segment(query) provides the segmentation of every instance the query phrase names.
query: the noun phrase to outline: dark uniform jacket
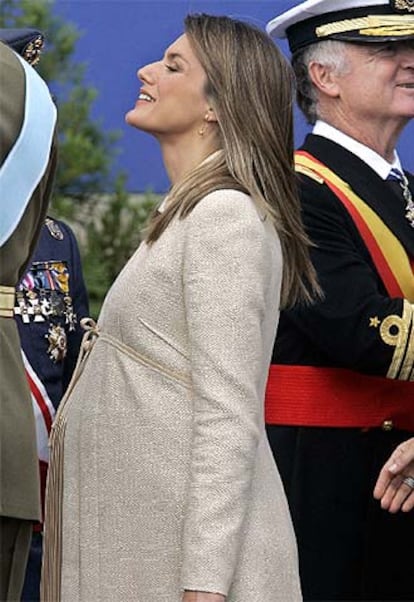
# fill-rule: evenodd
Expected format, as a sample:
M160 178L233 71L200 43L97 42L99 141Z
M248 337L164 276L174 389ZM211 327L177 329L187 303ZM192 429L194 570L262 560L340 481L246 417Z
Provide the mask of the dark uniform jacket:
M316 246L311 253L326 300L311 307L283 313L280 321L277 343L274 348L273 363L303 365L341 367L376 376L386 376L395 352L395 347L389 345L382 339L379 329L373 326L371 319L376 317L381 321L392 315L403 316L403 299L389 297L366 246L351 217L343 205L327 186L302 175L301 194L304 220L307 230ZM309 135L303 149L316 157L349 184L354 191L376 212L395 234L410 256L414 259L414 229L405 217L405 202L401 195L397 195L392 187L384 182L370 167L352 153L329 140L319 136ZM414 360L414 349L410 348L411 364ZM414 179L408 175L414 191ZM407 322L407 328L412 327L411 322Z
M80 320L88 315L88 300L81 267L81 262L77 243L73 233L69 226L60 221L47 218L43 226L38 244L27 271L17 288L15 312L22 348L32 369L44 386L48 396L56 409L69 382L76 363L82 336ZM40 308L35 313L34 308Z
M401 514L392 516L382 510L371 494L380 469L398 443L414 435L411 431L395 427L392 415L383 417L390 419L362 428L341 426L335 414L336 394L334 385L313 394L314 413L318 413L323 394L332 414L332 422L324 421L319 425L289 421L289 411L296 412L301 388L307 385L298 378L298 394L283 400L285 421L272 421L267 407L268 436L288 497L298 542L304 600L414 600L414 584L412 579L414 527L413 517ZM379 384L380 397L369 399L369 387L366 402L381 405L381 390L394 385L404 387L404 395L397 398L406 419L414 413L414 383L387 379L399 343L385 340L379 325L388 318L398 323L403 335L398 353L411 368L414 360L413 300L390 297L359 232L347 210L326 184L301 174L301 194L304 222L314 245L312 256L326 298L312 306L282 312L272 361L276 369L318 367L320 371L345 371L350 391L361 374ZM414 256L414 230L405 217L405 202L401 195L355 155L334 142L320 136L309 135L302 149L326 165L351 187L381 218L397 237L412 260ZM276 391L272 403L277 414L278 399L286 397L275 382ZM413 192L414 179L407 174Z
M77 242L71 229L63 222L46 217L38 243L26 273L17 287L14 311L24 357L25 368L32 395L32 403L35 415L41 486L41 497L44 502L49 454L48 439L56 410L71 378L77 360L83 332L79 321L88 315L88 300L81 267L81 262ZM28 562L22 600L39 601L42 545L42 525L38 523L34 525L34 534Z

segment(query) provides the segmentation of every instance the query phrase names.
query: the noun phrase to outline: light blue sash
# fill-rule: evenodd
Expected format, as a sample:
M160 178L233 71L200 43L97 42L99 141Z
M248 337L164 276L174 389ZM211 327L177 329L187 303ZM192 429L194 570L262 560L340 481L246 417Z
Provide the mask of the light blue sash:
M24 212L31 197L47 168L56 120L56 108L51 98L47 85L28 63L16 54L20 61L25 72L26 87L25 110L22 128L16 142L0 169L0 247L6 242L15 230Z

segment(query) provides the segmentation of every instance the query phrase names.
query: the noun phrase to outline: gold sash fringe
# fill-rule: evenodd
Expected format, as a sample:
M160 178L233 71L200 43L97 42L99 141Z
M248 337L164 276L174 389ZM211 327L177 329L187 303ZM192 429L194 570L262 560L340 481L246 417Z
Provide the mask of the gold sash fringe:
M63 491L64 447L68 410L70 406L68 402L71 393L82 372L86 360L99 333L97 326L91 318L83 318L80 323L85 330L77 363L69 385L59 407L52 429L49 442L50 456L46 492L45 523L41 587L40 598L42 602L60 602L61 596L62 548L62 513Z

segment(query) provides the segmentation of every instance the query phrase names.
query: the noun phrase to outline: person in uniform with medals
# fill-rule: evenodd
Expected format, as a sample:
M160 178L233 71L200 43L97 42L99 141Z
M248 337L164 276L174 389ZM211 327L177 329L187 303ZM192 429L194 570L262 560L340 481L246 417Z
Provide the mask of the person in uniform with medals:
M0 337L1 351L0 374L0 410L0 600L20 601L32 531L33 521L41 520L40 493L34 419L29 389L23 363L17 325L14 319L15 288L25 272L40 233L51 193L56 164L56 109L46 84L27 61L5 43L0 42L0 212ZM30 61L35 61L43 42L41 33L31 30L0 30L0 39L10 43Z
M81 319L89 315L88 298L82 272L81 260L77 242L72 230L65 222L47 217L42 228L40 237L28 270L17 287L14 311L19 331L25 369L30 388L36 424L36 433L41 485L41 498L43 511L49 453L48 446L49 435L56 411L70 380L76 364L82 337ZM43 521L34 524L33 533L21 601L34 602L39 600L43 533Z
M398 444L414 435L414 178L402 168L396 148L401 133L414 116L414 2L410 0L306 0L268 23L267 32L274 38L288 38L297 82L297 101L313 130L295 156L296 169L299 175L303 215L308 234L314 244L312 256L325 297L310 307L298 306L282 313L266 393L266 419L268 436L283 479L297 535L304 600L414 600L414 523L412 515L386 513L372 495L379 471ZM406 497L414 484L413 480L405 481Z

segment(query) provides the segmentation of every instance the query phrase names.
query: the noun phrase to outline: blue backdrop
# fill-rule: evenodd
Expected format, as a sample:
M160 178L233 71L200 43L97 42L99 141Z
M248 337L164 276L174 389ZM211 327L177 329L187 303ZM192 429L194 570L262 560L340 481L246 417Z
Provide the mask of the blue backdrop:
M121 131L122 135L117 145L120 151L116 165L128 174L127 189L132 192L154 191L163 193L168 187L168 182L162 163L158 145L155 139L126 125L124 121L125 113L134 106L139 89L139 83L136 77L137 68L160 58L168 45L182 33L182 25L185 15L190 12L205 12L213 14L225 14L250 21L262 28L277 14L297 4L299 0L232 0L216 1L193 0L55 0L55 12L74 24L80 29L82 36L77 45L75 59L87 63L86 81L98 90L99 95L93 109L93 117L101 122L105 129ZM414 171L414 154L413 150L414 122L404 132L399 147L400 154L404 164L409 170ZM295 138L298 145L308 128L297 111ZM288 53L285 43L281 48Z

